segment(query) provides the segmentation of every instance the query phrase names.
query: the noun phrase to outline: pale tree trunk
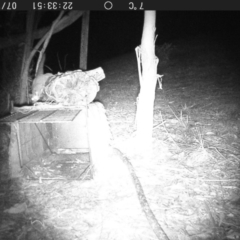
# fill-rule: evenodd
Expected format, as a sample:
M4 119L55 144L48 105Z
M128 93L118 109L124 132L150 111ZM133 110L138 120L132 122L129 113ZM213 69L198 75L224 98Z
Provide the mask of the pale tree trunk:
M157 62L155 54L155 31L156 11L145 11L144 16L144 24L142 37L140 51L140 57L142 66L139 72L140 76L140 92L138 97L137 106L136 121L137 131L136 135L137 151L142 155L147 155L151 154L152 144L153 115L154 102L155 98L155 90L157 79Z

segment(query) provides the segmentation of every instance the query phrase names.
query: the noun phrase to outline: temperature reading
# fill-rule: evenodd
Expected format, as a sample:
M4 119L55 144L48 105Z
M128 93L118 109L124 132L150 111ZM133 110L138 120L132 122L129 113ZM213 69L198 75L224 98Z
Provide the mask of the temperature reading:
M129 9L132 10L144 10L143 8L143 4L142 1L139 8L133 5L135 4L133 2L129 2Z

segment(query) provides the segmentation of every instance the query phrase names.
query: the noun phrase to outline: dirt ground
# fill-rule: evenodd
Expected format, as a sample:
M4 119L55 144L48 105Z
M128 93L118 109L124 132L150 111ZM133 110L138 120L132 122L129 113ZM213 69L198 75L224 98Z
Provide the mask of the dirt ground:
M153 131L153 150L151 159L141 159L134 153L133 142L135 130L134 120L136 108L136 100L139 90L137 63L134 53L117 57L101 64L107 78L99 83L101 89L96 99L104 104L113 136L112 145L122 151L130 160L143 187L147 200L161 227L161 231L165 233L169 239L240 239L240 175L239 171L240 157L240 93L239 62L233 57L234 47L229 50L216 39L209 40L202 35L194 38L178 41L164 47L158 46L157 54L160 59L159 74L163 74L162 90L156 85ZM7 175L8 164L7 155L9 140L9 128L1 126L0 153L1 167L0 210L0 239L18 240L47 239L65 240L74 239L112 239L138 240L143 239L158 239L151 228L140 206L134 186L125 173L121 175L118 183L111 182L111 187L99 191L99 185L84 183L77 181L58 181L36 182L24 179L10 180ZM113 152L109 156L119 165L122 157ZM118 171L117 166L113 171Z

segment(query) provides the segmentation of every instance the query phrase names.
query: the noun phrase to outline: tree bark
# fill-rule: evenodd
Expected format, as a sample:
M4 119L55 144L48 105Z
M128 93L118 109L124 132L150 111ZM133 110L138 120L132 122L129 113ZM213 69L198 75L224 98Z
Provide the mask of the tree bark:
M153 113L154 104L155 96L155 90L157 79L157 68L155 52L155 29L156 11L145 11L144 18L144 24L141 45L140 52L141 50L142 72L142 76L140 76L140 92L138 98L136 118L137 130L136 134L137 146L140 151L137 151L142 155L147 155L151 154L152 144Z

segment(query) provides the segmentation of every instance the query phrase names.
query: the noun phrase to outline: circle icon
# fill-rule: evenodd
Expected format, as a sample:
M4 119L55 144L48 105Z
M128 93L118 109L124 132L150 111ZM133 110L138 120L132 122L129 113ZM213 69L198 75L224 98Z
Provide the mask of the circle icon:
M110 1L106 1L104 4L104 8L107 10L111 10L113 6L112 2Z

